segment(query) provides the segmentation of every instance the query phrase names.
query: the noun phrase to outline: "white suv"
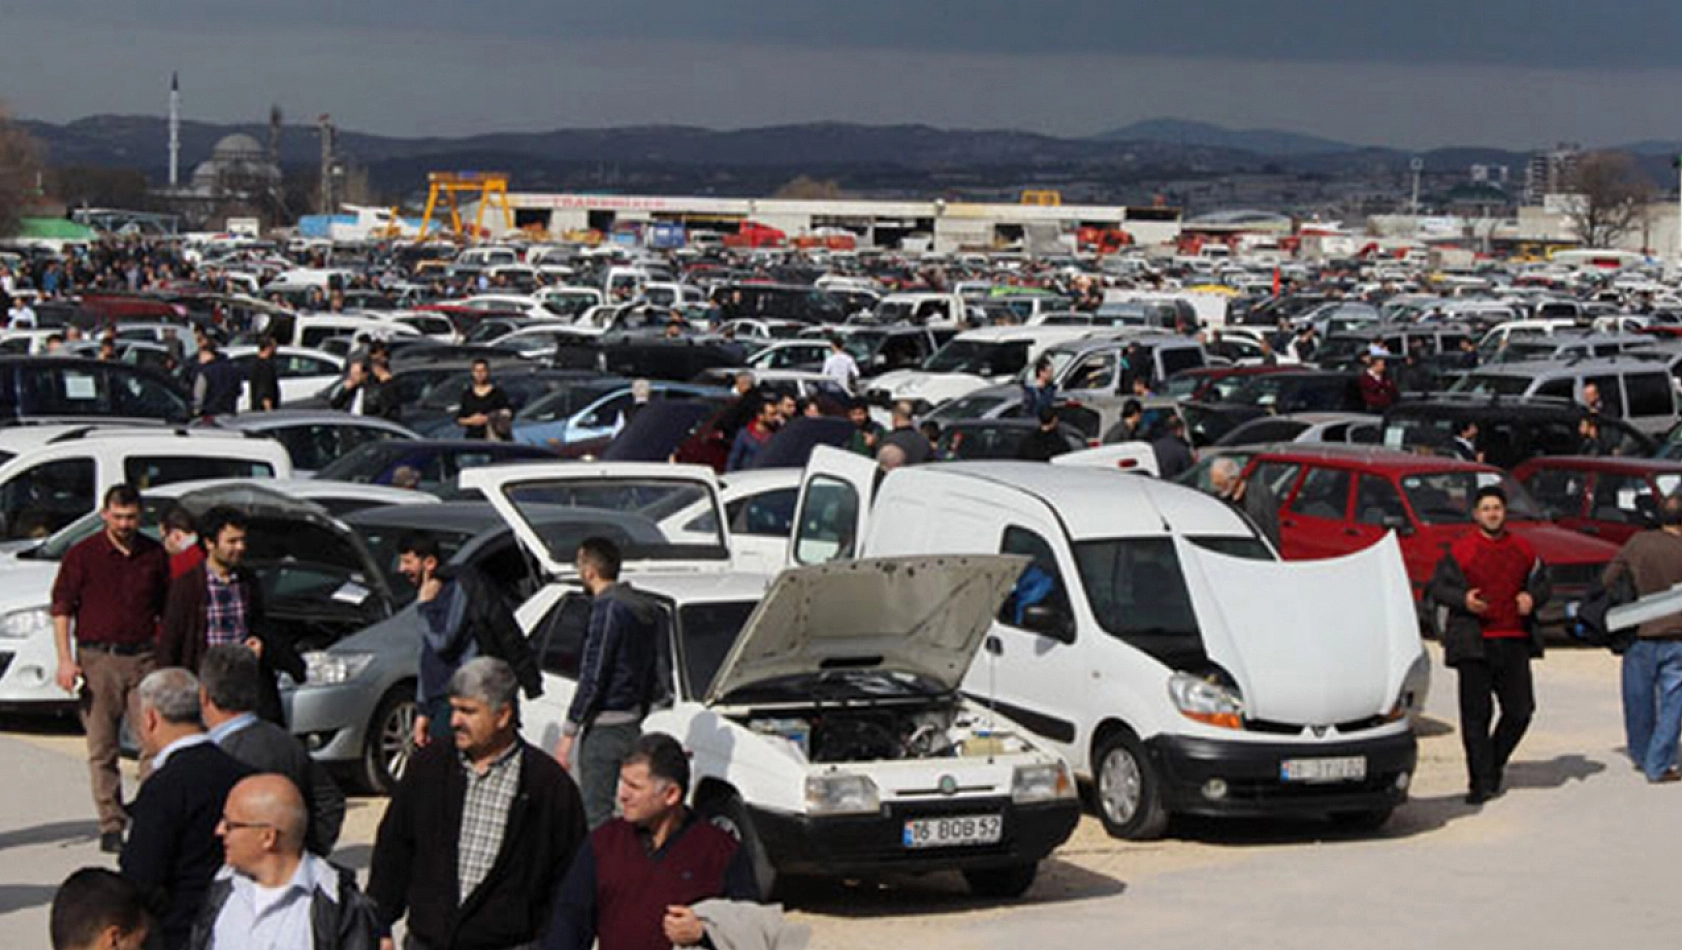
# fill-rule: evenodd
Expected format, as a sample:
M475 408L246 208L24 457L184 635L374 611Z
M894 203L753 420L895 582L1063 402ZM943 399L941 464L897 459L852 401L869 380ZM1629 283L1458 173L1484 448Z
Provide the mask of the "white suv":
M273 440L235 432L157 428L111 428L87 425L46 425L0 429L0 543L41 539L98 507L105 492L114 485L127 482L143 490L168 483L211 478L270 478L291 476L292 464L284 446Z

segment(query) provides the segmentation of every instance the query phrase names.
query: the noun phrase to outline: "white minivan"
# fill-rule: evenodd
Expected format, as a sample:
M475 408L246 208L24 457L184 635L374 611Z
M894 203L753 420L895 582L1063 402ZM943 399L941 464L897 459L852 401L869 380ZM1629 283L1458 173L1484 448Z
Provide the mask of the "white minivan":
M1162 833L1170 813L1233 815L1310 813L1376 828L1405 800L1418 756L1411 718L1423 702L1430 673L1398 544L1393 535L1352 556L1313 562L1282 562L1247 521L1226 504L1183 486L1096 469L1009 462L950 463L896 469L883 474L870 459L820 446L806 469L791 539L790 557L801 566L854 556L1008 554L1031 559L964 682L965 691L1050 742L1093 787L1099 816L1111 835L1141 839Z

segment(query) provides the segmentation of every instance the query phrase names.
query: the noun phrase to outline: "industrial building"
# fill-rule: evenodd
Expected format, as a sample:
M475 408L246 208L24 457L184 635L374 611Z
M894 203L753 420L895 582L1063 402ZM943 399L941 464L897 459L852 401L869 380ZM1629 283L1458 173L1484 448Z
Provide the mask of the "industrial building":
M554 235L591 230L606 233L629 226L676 223L692 231L734 234L750 223L784 232L790 239L846 233L855 236L859 247L923 246L944 253L1012 247L1052 249L1060 237L1084 228L1126 231L1138 245L1155 245L1174 242L1180 231L1180 210L1175 208L1068 205L1029 192L1043 203L1014 204L928 201L828 199L824 200L527 193L511 192L507 197L517 228L540 229ZM507 229L497 213L482 216L487 229L495 236ZM477 207L464 207L465 215L476 218Z

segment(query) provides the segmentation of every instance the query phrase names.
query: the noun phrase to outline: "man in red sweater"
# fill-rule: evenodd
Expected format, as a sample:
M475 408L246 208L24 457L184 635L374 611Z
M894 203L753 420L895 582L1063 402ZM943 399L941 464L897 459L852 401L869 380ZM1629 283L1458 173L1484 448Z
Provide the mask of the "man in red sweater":
M1432 598L1449 613L1442 637L1446 664L1458 669L1461 730L1469 774L1468 804L1480 804L1500 793L1504 768L1527 728L1535 707L1530 662L1542 654L1533 616L1550 594L1545 566L1528 543L1505 529L1507 496L1499 485L1488 485L1477 491L1472 512L1477 527L1453 543L1437 568L1428 590ZM1502 714L1492 733L1490 727L1496 699Z
M548 950L647 950L666 950L703 944L706 934L692 905L714 897L747 902L760 899L749 853L729 834L684 807L690 776L688 757L676 739L658 732L641 735L621 766L618 802L623 816L597 827L575 856L557 895L551 926L542 946Z

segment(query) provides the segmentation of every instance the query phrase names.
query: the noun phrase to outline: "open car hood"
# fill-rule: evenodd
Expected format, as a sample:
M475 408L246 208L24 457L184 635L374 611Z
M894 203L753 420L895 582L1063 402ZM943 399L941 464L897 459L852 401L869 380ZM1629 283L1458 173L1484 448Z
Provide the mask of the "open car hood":
M282 563L305 563L331 566L359 576L361 591L353 589L358 585L350 581L333 596L348 603L361 603L371 592L390 602L392 595L374 558L355 531L317 504L289 496L257 483L239 483L196 490L179 496L177 502L197 520L212 508L224 506L239 510L251 521L245 562L258 569Z
M1242 693L1248 718L1298 725L1319 726L1353 722L1388 712L1400 693L1405 677L1422 650L1410 584L1394 532L1368 548L1340 558L1309 561L1258 561L1226 556L1188 542L1179 547L1208 658L1230 673Z
M745 624L714 678L705 701L712 705L747 687L794 677L818 677L830 671L864 671L911 677L924 689L945 693L956 690L969 668L982 639L1027 561L1016 556L915 556L844 561L789 570L780 574Z

